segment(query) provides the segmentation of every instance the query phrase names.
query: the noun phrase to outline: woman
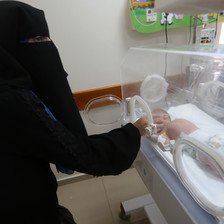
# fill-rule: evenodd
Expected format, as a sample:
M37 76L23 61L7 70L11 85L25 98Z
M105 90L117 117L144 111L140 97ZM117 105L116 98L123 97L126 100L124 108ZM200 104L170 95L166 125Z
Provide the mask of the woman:
M59 168L63 167L81 172L98 176L103 175L116 175L130 167L138 152L140 145L140 135L145 135L145 128L149 124L145 117L138 120L134 125L130 124L110 132L98 135L87 136L85 128L81 119L66 78L66 74L64 70L57 50L50 38L43 11L32 7L26 4L14 1L0 1L0 8L0 106L1 110L0 123L0 164L2 175L2 179L0 192L2 207L1 219L7 219L6 223L54 223L60 223L57 195L56 197L57 184L56 179L50 168L49 163L56 164Z

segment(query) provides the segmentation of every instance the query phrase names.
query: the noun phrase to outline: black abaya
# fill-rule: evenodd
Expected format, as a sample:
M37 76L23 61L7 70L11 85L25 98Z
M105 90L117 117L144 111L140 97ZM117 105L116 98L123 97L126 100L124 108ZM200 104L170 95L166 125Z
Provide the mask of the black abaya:
M57 186L56 179L50 168L50 163L58 165L81 172L98 176L105 175L116 175L130 167L138 152L140 145L140 135L138 129L131 124L104 134L87 136L84 126L77 109L67 82L66 75L61 64L56 48L52 42L46 43L39 43L32 45L21 43L20 40L38 35L49 36L43 12L25 4L14 1L0 1L0 25L1 29L0 36L0 141L0 165L2 182L0 186L1 210L1 217L6 223L59 224L58 203L56 194ZM40 59L44 52L52 55L47 64ZM55 116L56 120L52 119L46 111L42 101L47 105ZM56 69L52 68L56 62ZM36 92L37 96L30 91ZM41 89L42 82L44 87Z

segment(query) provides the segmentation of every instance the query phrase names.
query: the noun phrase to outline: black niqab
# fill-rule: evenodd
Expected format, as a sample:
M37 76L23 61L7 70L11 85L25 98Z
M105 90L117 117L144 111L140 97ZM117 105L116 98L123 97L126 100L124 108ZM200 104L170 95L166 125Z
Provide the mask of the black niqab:
M66 77L67 75L64 69L57 49L52 41L33 43L21 43L21 40L38 36L43 36L50 37L47 24L43 11L30 6L24 3L13 1L0 1L0 25L1 29L0 36L0 86L10 86L23 89L29 89L34 91L37 95L47 106L57 119L59 121L73 133L87 134L74 99Z

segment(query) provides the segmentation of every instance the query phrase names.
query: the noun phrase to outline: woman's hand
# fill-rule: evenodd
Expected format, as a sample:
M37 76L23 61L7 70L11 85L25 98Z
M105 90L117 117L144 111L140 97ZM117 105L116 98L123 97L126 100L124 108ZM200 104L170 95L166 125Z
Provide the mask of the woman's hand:
M133 125L137 128L138 128L139 131L141 136L143 136L147 133L146 132L145 128L149 126L148 118L145 116L143 117L142 117L136 121Z

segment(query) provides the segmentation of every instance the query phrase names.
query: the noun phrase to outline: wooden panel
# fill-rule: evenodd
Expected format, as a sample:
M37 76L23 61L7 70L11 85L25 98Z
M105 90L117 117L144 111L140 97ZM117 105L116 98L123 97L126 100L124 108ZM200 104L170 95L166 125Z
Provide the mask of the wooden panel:
M121 86L122 85L112 85L114 86L109 86L93 89L76 92L72 93L76 101L77 107L78 105L79 110L84 110L84 109L86 105L91 99L105 95L114 95L122 99ZM172 85L170 86L174 86L178 88L184 88L184 84L185 86L187 82L188 84L188 76L185 74L174 74L176 75L171 75L166 77L166 80ZM125 93L125 97L131 97L135 95L140 95L140 92L139 92L142 81L143 80L139 80L139 81L127 83L123 85L123 89ZM168 92L170 92L175 91L169 87ZM97 105L99 106L103 106L107 104L105 103L101 104Z
M73 95L76 101L77 107L78 105L79 110L83 110L88 102L92 99L98 97L105 95L111 95L111 94L116 96L120 98L122 98L121 89L121 85L116 85L112 86L108 86L100 88L92 89L83 91L75 92L74 91Z

